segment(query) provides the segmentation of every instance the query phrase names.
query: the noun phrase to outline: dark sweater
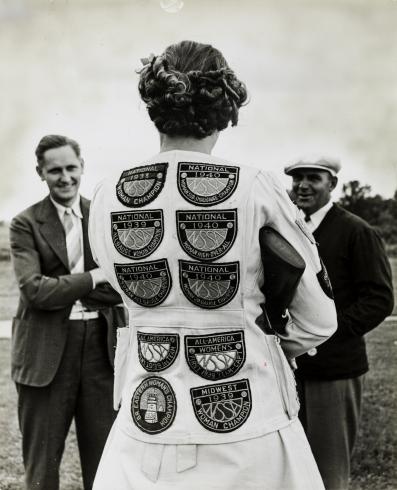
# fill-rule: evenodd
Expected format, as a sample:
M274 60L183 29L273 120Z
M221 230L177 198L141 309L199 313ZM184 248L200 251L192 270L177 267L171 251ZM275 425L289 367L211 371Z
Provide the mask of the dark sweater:
M300 378L325 379L342 379L356 377L368 371L368 363L364 335L382 322L393 311L393 291L390 267L381 238L373 228L360 218L334 204L319 226L314 232L314 236L319 245L319 253L327 269L332 284L338 319L338 327L336 333L317 349L317 354L313 356L306 354L297 359L298 369L295 374Z

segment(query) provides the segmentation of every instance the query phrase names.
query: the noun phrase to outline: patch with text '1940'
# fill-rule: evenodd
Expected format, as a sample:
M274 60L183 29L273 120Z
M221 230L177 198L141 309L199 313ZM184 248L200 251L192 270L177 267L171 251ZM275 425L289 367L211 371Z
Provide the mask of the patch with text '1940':
M234 243L237 233L237 208L230 210L187 211L176 211L176 219L178 239L184 251L191 257L198 260L209 261L218 259L227 253Z
M162 303L168 295L171 288L172 282L167 259L161 259L156 261L128 264L114 264L117 281L124 292L128 297L140 306L153 307Z
M186 298L195 305L207 309L213 309L221 307L230 302L235 296L239 286L239 262L209 264L179 260L179 275L181 288Z
M176 334L145 333L137 331L138 347L138 352L140 363L144 369L150 372L154 372L163 371L173 364L179 352L179 336Z
M155 251L162 241L164 230L163 210L159 209L154 210L147 210L127 212L111 212L111 227L113 244L118 252L124 256L133 259L140 259L145 258Z
M193 204L200 206L211 206L223 202L231 196L237 187L239 176L239 167L210 164L211 163L187 162L179 162L177 180L179 190L184 199Z
M131 403L131 413L134 423L143 431L149 434L155 434L163 432L171 426L175 418L177 407L177 401L173 390L171 386L165 379L158 377L150 377L143 380L134 392Z
M203 335L185 336L185 355L187 363L192 371L203 378L214 381L225 379L234 375L240 370L244 363L246 358L244 331L229 331L216 334Z
M243 379L219 384L213 384L190 389L193 408L197 419L201 425L212 432L223 433L231 432L242 426L248 418L251 411L252 405L250 386L248 379Z
M116 194L119 201L127 207L136 208L142 207L153 201L160 193L164 186L166 178L168 163L157 163L155 164L137 167L124 171L121 175L116 187Z

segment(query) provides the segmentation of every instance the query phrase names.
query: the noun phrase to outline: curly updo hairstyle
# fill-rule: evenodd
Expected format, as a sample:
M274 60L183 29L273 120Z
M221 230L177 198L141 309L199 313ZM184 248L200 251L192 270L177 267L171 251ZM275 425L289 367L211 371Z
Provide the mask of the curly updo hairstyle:
M150 118L160 132L172 136L186 136L200 139L226 128L231 120L232 126L237 125L239 109L247 99L247 91L245 85L239 81L221 53L212 46L191 41L184 41L167 47L162 55L156 57L152 55L147 61L140 73L139 90L141 97L146 104Z

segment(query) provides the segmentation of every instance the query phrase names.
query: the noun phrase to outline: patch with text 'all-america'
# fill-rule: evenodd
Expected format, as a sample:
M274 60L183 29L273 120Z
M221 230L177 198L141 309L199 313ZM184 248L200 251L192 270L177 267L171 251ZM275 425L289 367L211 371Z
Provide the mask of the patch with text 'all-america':
M249 381L245 379L218 384L213 384L190 389L193 408L197 419L201 425L212 432L223 433L231 432L242 426L248 418L252 407L252 402Z
M142 381L134 393L131 402L131 413L134 423L143 431L149 434L157 434L163 432L171 426L175 418L177 407L177 401L173 390L171 386L165 379L158 377L149 377Z
M133 259L140 259L145 258L155 251L160 244L162 240L164 232L164 225L163 212L160 208L155 210L147 210L127 212L111 212L111 227L113 244L118 252L124 256Z
M317 273L317 277L322 289L327 296L331 299L334 299L333 290L332 291L332 286L328 273L324 264L321 258L320 259L321 265L321 269L319 273Z
M239 176L239 167L219 165L195 162L179 162L178 167L177 181L179 190L184 199L193 204L200 206L211 206L223 202L231 196L237 187Z
M119 201L127 207L138 208L146 205L153 201L160 193L164 186L166 178L168 163L157 163L155 164L137 167L124 171L121 175L116 187L116 194Z
M237 208L230 210L189 211L176 211L176 219L178 239L183 250L191 257L198 260L209 261L218 259L226 254L232 246L235 240L237 233Z
M221 307L230 302L236 294L239 286L239 262L209 264L179 260L179 276L181 289L188 300L195 305L207 309L213 309Z
M240 370L244 363L246 358L244 331L230 331L217 334L185 336L185 355L187 363L192 371L203 378L215 381L233 376Z
M114 264L117 281L124 292L128 297L140 306L153 307L162 303L168 295L172 285L172 281L167 259L159 259L161 260L132 264Z
M138 352L140 363L144 369L150 372L154 372L163 371L173 364L179 352L179 336L176 334L145 333L137 331L138 347Z

